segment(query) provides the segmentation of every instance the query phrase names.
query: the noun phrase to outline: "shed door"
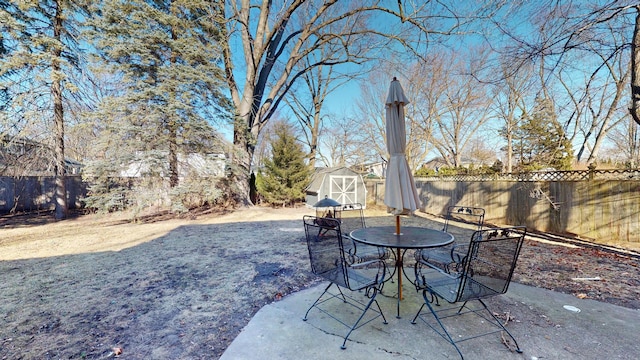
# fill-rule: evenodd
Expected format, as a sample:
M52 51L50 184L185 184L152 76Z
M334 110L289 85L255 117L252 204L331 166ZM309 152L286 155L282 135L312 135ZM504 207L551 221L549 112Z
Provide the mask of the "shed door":
M357 203L357 176L335 175L330 175L330 198L334 199L342 204Z

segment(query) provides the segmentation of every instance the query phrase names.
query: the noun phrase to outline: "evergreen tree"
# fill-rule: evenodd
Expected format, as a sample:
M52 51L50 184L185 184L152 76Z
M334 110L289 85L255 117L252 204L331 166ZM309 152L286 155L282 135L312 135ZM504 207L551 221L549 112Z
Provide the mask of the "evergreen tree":
M292 129L290 126L283 122L274 124L274 136L270 139L271 147L271 159L264 159L264 168L259 171L256 178L256 185L260 194L267 203L274 205L292 205L296 202L304 199L305 194L304 190L308 184L311 173L309 168L304 161L306 155L303 150L302 145L297 141Z
M5 102L0 106L5 113L2 117L3 122L1 132L13 136L21 136L47 143L55 149L55 218L60 219L67 217L68 206L66 197L65 176L65 109L77 86L70 80L72 74L79 72L83 65L82 51L79 47L78 35L82 25L79 21L86 12L82 1L54 0L27 1L23 0L17 1L0 0L0 87ZM28 129L40 126L40 122L45 124L39 133L52 134L51 138L39 138L27 133Z
M530 115L525 114L524 117L515 133L515 148L520 157L520 168L527 171L540 169L546 167L551 167L561 170L566 170L571 169L571 165L573 158L573 152L571 144L567 138L563 128L557 119L551 99L539 98L536 101L533 111Z
M228 111L228 100L223 93L223 73L220 67L221 55L218 26L214 18L213 3L202 0L149 1L109 0L97 5L95 10L96 16L90 23L95 30L90 33L108 71L115 75L123 87L115 97L104 102L102 115L111 122L105 141L117 141L121 147L126 142L129 148L127 152L118 151L112 154L117 157L104 160L121 165L135 161L150 163L163 176L168 176L170 188L176 187L179 181L178 166L178 154L199 151L207 151L215 135L209 119L226 119L225 115Z
M188 179L178 170L186 164L178 164L179 159L191 153L207 154L224 150L220 145L219 136L214 127L217 121L228 121L229 102L223 92L223 72L220 66L221 56L218 23L215 19L214 3L203 0L107 0L96 5L90 23L92 30L89 34L100 56L100 70L113 78L113 87L92 116L99 117L103 125L95 147L101 158L90 164L87 169L94 181L91 202L110 204L109 196L119 196L109 183L110 179L133 165L139 165L143 169L137 175L143 178L136 183L138 199L127 205L140 209L168 198L173 209L191 188L195 193L201 190L193 185L215 186L204 179Z

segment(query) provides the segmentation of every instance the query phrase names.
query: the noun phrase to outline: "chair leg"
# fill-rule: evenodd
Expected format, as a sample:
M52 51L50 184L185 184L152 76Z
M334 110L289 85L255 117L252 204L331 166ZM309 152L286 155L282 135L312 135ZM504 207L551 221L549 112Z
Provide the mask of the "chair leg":
M483 306L486 311L491 315L494 320L496 324L500 326L504 332L506 332L513 341L516 347L516 352L521 353L523 352L520 348L516 340L512 334L508 331L502 323L502 321L495 316L492 311L490 311L484 302L480 299L477 300L483 305Z
M461 314L466 306L466 305L468 301L464 301L464 302L460 308L458 309L457 314ZM486 309L486 306L485 307Z
M378 303L375 299L379 290L374 287L374 290L369 301L362 312L362 313L358 319L353 325L345 337L342 345L340 349L346 349L346 343L348 338L353 331L358 328L358 325L373 303L375 302L376 305L380 314L383 318L383 323L388 325L388 323Z
M340 286L336 285L336 287L340 295L340 298L341 296L343 302L346 303L348 302L345 295L344 294L340 288Z
M462 359L465 359L456 343L501 331L499 330L480 335L473 336L455 341L445 327L440 318L437 311L431 306L432 301L428 300L427 295L428 290L424 290L423 293L424 302L412 321L412 324L416 324L416 320L420 315L425 305L427 306L436 320L442 331L440 331L430 323L423 319L422 320L437 333L454 346ZM483 318L488 322L499 328L507 334L512 339L518 353L523 353L513 335L507 330L500 320L493 313L481 299L476 299L481 303L483 308L475 310L467 309L466 313L472 313ZM458 315L463 314L462 310L466 307L467 302L465 301L463 305L456 313ZM485 317L479 313L483 311L490 314L491 318ZM433 297L434 293L429 295ZM446 318L452 315L444 316Z
M456 350L462 359L465 359L460 350L451 336L444 326L436 312L427 298L427 294L428 290L424 289L423 292L423 296L424 302L420 309L414 318L412 322L414 325L416 320L419 316L425 304L427 305L432 315L433 315L443 332L439 331L435 328L428 322L423 319L424 322L446 340L455 347ZM438 298L433 293L429 292L430 296L434 297Z
M425 303L423 303L421 307L419 309L415 316L411 322L411 323L415 325L416 323L416 321L423 309L425 305Z
M317 307L318 310L326 314L350 329L344 339L341 349L346 349L346 342L351 333L356 329L374 320L380 315L383 319L383 324L388 324L385 316L379 304L376 299L377 294L381 291L378 287L371 287L372 291L371 295L368 290L366 291L366 295L369 299L367 304L357 302L358 305L349 302L338 285L331 282L324 290L307 311L302 321L307 321L308 315L312 308ZM362 313L355 323L351 326L340 319L332 315L319 307L319 305L334 298L341 298L343 302L348 303L361 309ZM378 315L360 324L361 321L374 302L376 304ZM332 294L328 292L329 288L334 284L338 290L339 294ZM330 296L323 300L324 294L329 294ZM365 307L363 309L360 305Z
M305 314L303 321L307 321L309 312L311 311L311 309L317 305L322 297L326 294L328 290L328 289L334 284L330 282L328 286L326 287L322 293L315 301L310 307ZM343 293L341 292L340 292L341 294ZM344 294L343 297L344 299Z
M388 324L388 323L380 306L376 299L375 302L375 303L378 309L378 313L379 312L383 319L383 324Z

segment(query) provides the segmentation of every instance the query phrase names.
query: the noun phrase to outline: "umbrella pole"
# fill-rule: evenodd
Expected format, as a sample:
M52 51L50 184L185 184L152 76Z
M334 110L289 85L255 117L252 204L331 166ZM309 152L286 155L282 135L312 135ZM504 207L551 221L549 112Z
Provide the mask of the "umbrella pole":
M398 299L401 300L403 299L402 292L402 274L403 260L401 256L401 252L399 248L397 249L396 262L398 277ZM401 234L400 229L400 216L396 214L396 235L400 235Z
M401 251L398 247L397 252L397 263L398 283L398 294L399 300L403 300L402 291L402 274L403 268L402 270L403 265L403 261L401 257Z

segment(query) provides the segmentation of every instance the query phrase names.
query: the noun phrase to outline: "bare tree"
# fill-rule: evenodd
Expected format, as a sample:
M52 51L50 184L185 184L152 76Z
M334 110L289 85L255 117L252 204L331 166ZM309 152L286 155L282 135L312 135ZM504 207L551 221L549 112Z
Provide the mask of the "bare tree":
M565 80L561 73L557 78L566 90L574 108L571 116L566 125L574 119L576 130L572 137L572 143L579 139L581 143L576 155L576 162L584 161L590 163L598 160L601 147L609 132L629 115L623 108L622 100L627 91L627 85L629 80L630 70L629 63L623 60L623 63L613 64L605 63L609 78L601 79L604 83L591 86L590 82L582 89L573 89ZM615 65L623 65L621 68ZM621 60L622 56L617 58ZM577 135L581 136L576 139Z
M319 157L325 165L330 167L343 166L348 167L361 164L367 161L368 157L367 147L370 145L359 135L367 126L359 119L349 117L347 118L330 118L322 123L321 130L322 134L319 138L321 146L318 151Z
M635 122L628 118L626 122L615 127L608 133L608 140L614 144L615 151L607 155L609 156L608 160L612 158L616 158L616 155L621 154L621 157L625 164L629 168L637 168L640 163L640 132Z
M440 2L401 2L393 3L377 0L360 0L347 2L334 0L314 1L295 0L290 2L265 0L260 2L229 0L217 0L219 21L224 21L226 25L223 31L226 46L223 50L227 81L236 110L236 118L234 122L234 140L239 152L237 177L239 182L248 184L248 176L257 138L261 130L273 115L286 94L303 74L318 66L333 66L347 63L362 64L379 55L376 51L383 48L392 49L394 43L404 51L419 56L423 51L425 45L435 37L452 33L467 20L456 12L463 10ZM324 56L305 66L300 66L305 58L323 48ZM241 197L248 199L249 188L241 189ZM244 75L236 74L233 69L244 69ZM476 10L464 8L470 12Z
M428 70L422 66L408 66L403 72L397 72L390 68L379 68L376 74L371 74L367 80L361 82L361 97L357 102L358 120L366 124L353 134L363 146L361 150L368 152L364 156L370 162L382 161L387 162L389 156L386 145L385 126L385 102L388 94L390 83L394 76L398 78L410 103L405 106L405 119L407 138L406 150L407 160L411 169L416 170L424 163L432 147L429 120L425 113L425 105L423 101L423 91L428 88Z
M488 166L493 164L497 158L497 149L487 142L487 139L482 136L477 136L469 140L467 146L464 150L463 155L464 156L472 160L474 165L483 165Z
M298 87L297 91L290 91L285 98L285 102L292 111L299 123L303 131L305 142L309 149L308 158L310 167L314 169L319 149L319 132L323 118L323 106L328 95L348 79L336 72L333 66L318 65L320 66L312 67L301 75L301 81L303 85ZM311 55L301 61L301 66L309 68L316 57ZM322 54L325 49L318 49L319 58L325 57Z
M494 102L495 110L503 124L499 132L506 141L506 170L509 174L513 171L514 149L514 137L519 125L520 121L529 111L527 103L528 92L531 86L531 68L522 66L515 70L510 69L510 64L504 62L500 67L502 77L496 84L494 95Z
M632 53L631 58L631 105L630 112L635 122L640 125L640 5L636 5L634 9L636 13L635 18L632 42L631 45L631 49Z
M452 53L448 56L449 67L441 73L442 92L435 106L437 110L433 112L434 134L433 141L436 149L450 166L457 167L461 165L461 156L470 140L476 136L478 131L491 117L491 97L489 91L489 85L481 82L469 74L476 72L466 70L473 67L483 68L485 59L482 55L478 58L472 57L474 52L470 50L469 54L464 55Z
M549 0L536 3L533 8L525 8L530 13L538 13L537 17L531 17L541 31L530 34L519 35L517 29L510 29L504 24L495 25L516 43L507 54L519 59L522 63L544 57L555 60L551 70L564 66L567 55L573 52L591 52L595 50L602 61L594 66L594 70L603 67L619 53L631 48L631 73L630 77L631 101L630 113L636 122L640 125L640 5L634 0L622 0L597 3L578 1L566 1ZM632 42L619 42L617 37L610 34L622 34L633 31Z
M599 157L599 152L609 131L619 123L623 121L627 114L623 110L623 97L627 92L627 86L631 73L631 67L626 58L627 53L618 52L607 58L598 51L598 55L601 60L607 77L602 86L598 89L598 93L588 97L588 108L591 114L592 126L590 127L595 133L593 146L591 147L587 161L589 163L596 161ZM610 34L611 38L616 38L618 34L612 31ZM590 137L591 133L587 132L584 137L586 141ZM582 154L582 148L578 155L578 162Z
M411 102L405 109L408 139L406 152L410 166L414 171L420 168L426 162L428 157L434 149L434 125L433 116L439 109L430 101L442 90L441 83L437 83L438 75L441 71L441 66L444 65L443 58L437 55L429 56L426 61L414 64L405 75L407 79L405 88Z
M368 152L368 162L374 163L381 161L385 162L388 161L385 133L385 117L384 102L387 95L389 84L392 78L390 75L375 75L371 74L367 79L360 81L360 97L356 100L355 109L355 113L362 123L366 124L357 135L361 142L368 144L362 150ZM409 138L407 141L407 147L414 142L410 137L411 131L407 131ZM405 94L411 99L411 95L405 90ZM385 73L382 69L379 73ZM405 109L406 116L408 109Z

